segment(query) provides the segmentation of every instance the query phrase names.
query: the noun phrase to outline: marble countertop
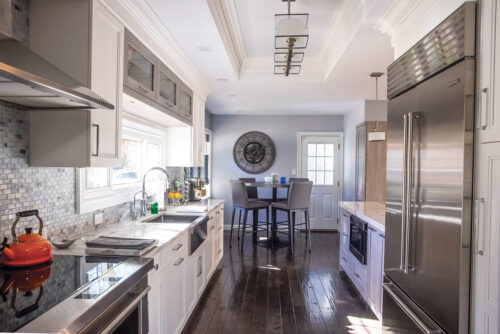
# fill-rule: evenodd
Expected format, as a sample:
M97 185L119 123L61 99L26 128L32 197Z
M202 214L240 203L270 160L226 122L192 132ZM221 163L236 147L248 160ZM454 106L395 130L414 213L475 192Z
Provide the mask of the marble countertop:
M364 221L374 226L373 227L382 231L385 231L385 203L377 202L369 202L360 201L356 202L339 202L340 207L348 211L352 214Z
M167 245L181 233L188 229L192 223L149 223L141 222L155 215L148 214L144 217L140 217L136 220L127 219L118 223L98 225L95 230L89 233L79 236L81 239L76 240L68 249L57 249L54 245L52 249L54 255L85 255L85 241L91 240L99 236L108 236L132 238L136 238L157 239L157 244L153 249L144 255L146 257L152 257L160 250ZM195 215L204 215L224 202L224 200L210 199L200 202L191 202L186 206L193 206L206 205L208 209L205 213L183 212L178 212L182 210L183 206L175 207L168 207L164 213L186 216Z

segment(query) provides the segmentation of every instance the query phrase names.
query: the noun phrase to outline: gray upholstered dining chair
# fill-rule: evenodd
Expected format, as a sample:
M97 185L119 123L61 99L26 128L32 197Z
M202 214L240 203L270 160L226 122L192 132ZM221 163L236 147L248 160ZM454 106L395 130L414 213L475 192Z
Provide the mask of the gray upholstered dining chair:
M273 221L276 221L277 211L283 211L287 212L288 220L288 225L290 245L291 252L293 253L294 249L294 240L295 222L292 218L293 213L299 213L304 212L307 235L306 242L308 246L308 250L311 251L310 228L309 209L310 199L313 183L312 181L292 181L289 190L289 195L286 201L271 202L272 212L272 217Z
M270 205L270 202L273 200L270 198L259 198L258 193L258 188L256 187L246 187L248 195L248 199L252 201L253 200L268 201ZM246 183L255 183L257 179L253 178L239 178L239 180L243 181Z
M291 178L293 177L289 178L289 182L290 184L294 182L303 181L309 181L309 179L307 178ZM296 224L296 221L295 212L292 212L292 219L294 223L296 230L299 230L298 226L306 225L305 224L305 222L303 223ZM284 221L277 222L278 225L282 225L286 224L287 225L286 229L288 229L288 221ZM285 198L280 198L280 200L282 200L286 201L288 197L289 193L289 189L285 189L287 190Z
M247 226L247 219L249 210L253 212L254 217L258 216L258 211L262 209L266 209L266 216L265 227L259 224L258 220L255 220L257 225L253 227L253 233L256 233L265 229L268 234L269 228L269 202L265 201L253 200L250 202L245 182L241 180L231 180L233 206L230 235L229 245L231 248L231 243L234 226L234 221L236 210L239 210L238 237L240 228L242 233L241 240L241 250L243 253L244 240L244 236ZM242 221L243 227L239 228Z

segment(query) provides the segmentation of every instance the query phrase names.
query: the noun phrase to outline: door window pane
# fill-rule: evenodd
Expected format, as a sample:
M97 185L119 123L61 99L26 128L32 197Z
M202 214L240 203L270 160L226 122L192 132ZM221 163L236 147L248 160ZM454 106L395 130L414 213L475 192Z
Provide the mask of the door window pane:
M316 160L316 170L319 171L323 171L325 168L325 158L323 157L317 157Z
M174 105L176 104L176 84L171 79L167 77L167 75L162 72L160 72L160 77L159 75L160 80L159 85L159 92L160 96L169 102Z
M323 144L317 144L317 156L324 156L325 154L325 145Z
M325 184L325 175L324 171L317 171L316 174L316 180L315 184L321 185Z
M325 144L325 156L334 156L334 144Z
M316 170L316 158L314 157L308 157L308 162L307 169L310 170Z
M113 168L112 173L113 185L122 184L137 182L141 181L141 176L142 142L124 139L122 141L122 167Z
M138 84L144 88L153 91L153 64L145 57L130 45L128 47L127 60L128 58L128 68L127 72L129 77L133 79Z
M316 144L308 144L308 156L316 156Z
M94 189L99 188L108 187L109 183L108 176L109 178L108 169L106 168L88 168L87 171L87 189Z
M325 172L325 182L324 180L325 185L333 185L334 183L333 176L333 172Z
M307 175L308 179L314 183L315 184L316 182L315 171L308 171Z
M329 157L325 158L325 170L328 171L333 171L334 169L333 164L334 166L334 162L333 157Z

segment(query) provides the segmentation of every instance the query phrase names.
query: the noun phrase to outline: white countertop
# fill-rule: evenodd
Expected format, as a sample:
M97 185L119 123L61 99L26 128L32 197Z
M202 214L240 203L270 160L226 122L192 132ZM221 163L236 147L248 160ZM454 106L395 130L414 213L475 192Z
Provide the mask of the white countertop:
M360 201L356 202L340 202L339 205L342 208L348 211L353 215L370 224L377 229L385 232L385 203L377 202L369 202Z
M190 227L191 223L144 223L142 221L152 216L149 212L145 217L139 217L135 220L127 219L119 223L98 225L95 230L79 237L83 238L76 241L68 249L58 249L53 246L52 249L54 255L85 255L85 241L91 240L99 236L112 236L116 237L158 239L158 241L155 247L143 256L150 257L155 255L157 251L168 245L171 240ZM191 212L187 213L177 211L183 206L175 207L168 207L166 212L161 213L173 214L185 216L196 215L204 215L224 202L224 200L211 199L201 202L192 202L186 205L207 205L208 209L206 213L195 213Z

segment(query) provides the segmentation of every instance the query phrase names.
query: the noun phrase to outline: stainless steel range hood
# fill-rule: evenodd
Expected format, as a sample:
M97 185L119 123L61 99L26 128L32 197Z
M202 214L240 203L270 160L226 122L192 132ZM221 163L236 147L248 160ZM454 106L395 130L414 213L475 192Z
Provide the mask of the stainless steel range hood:
M46 109L50 108L67 109L114 109L114 105L110 103L79 83L64 72L47 61L14 38L11 27L16 20L12 18L12 8L9 0L0 0L0 16L2 20L0 24L0 100L35 109Z

